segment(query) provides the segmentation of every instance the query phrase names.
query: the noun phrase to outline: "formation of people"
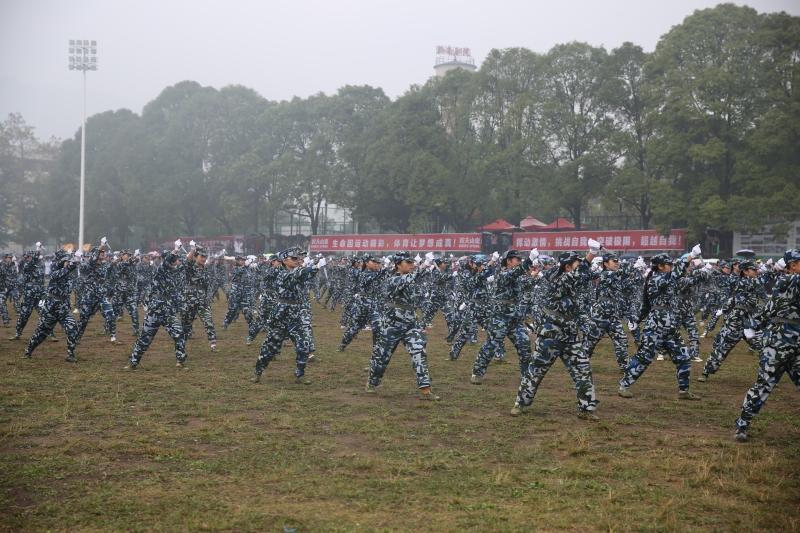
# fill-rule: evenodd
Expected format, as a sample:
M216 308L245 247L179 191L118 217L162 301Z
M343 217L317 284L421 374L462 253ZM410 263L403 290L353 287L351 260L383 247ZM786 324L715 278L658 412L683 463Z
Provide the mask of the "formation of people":
M0 317L5 327L15 327L10 341L18 341L34 310L39 320L23 354L27 359L61 325L66 337L67 362L77 363L76 350L92 317L99 311L108 340L118 345L117 328L127 312L135 340L125 370L136 371L161 326L174 341L177 368L187 365L186 342L194 336L194 322L199 319L212 352L218 349L211 303L223 293L227 301L223 330L242 316L247 325L247 346L265 332L251 380L256 384L288 340L295 347L295 382L310 385L305 371L316 350L312 326L312 298L330 312L340 308L343 333L337 351L344 352L360 332L369 330L372 342L365 393L376 395L395 351L401 343L410 356L420 400L437 401L428 364L427 331L437 313L444 314L451 362L459 360L468 344L478 344L480 331L486 332L468 377L473 385L485 384L491 363L507 360L506 338L518 355L519 387L510 415L519 416L528 411L552 364L560 358L575 387L577 417L597 421L598 400L592 374L591 359L601 338L609 336L620 375L618 395L633 399L635 385L654 360L670 359L676 368L677 399L692 401L701 399L690 390L692 362L703 363L698 382L708 382L720 369L733 348L742 340L760 356L755 383L746 393L734 436L744 442L751 423L785 372L800 389L800 249L788 250L779 261L704 261L699 245L676 260L665 253L629 262L590 238L587 252L562 252L555 258L533 250L458 257L427 253L424 257L400 251L389 256L311 257L298 247L262 256L226 256L224 249L212 256L200 245L176 241L173 249L148 254L127 250L113 252L104 238L88 252L60 249L48 255L39 243L19 259L6 253L0 265ZM700 338L715 334L712 352L702 361ZM16 309L16 324L10 324L8 304ZM631 351L625 326L635 340L636 349Z

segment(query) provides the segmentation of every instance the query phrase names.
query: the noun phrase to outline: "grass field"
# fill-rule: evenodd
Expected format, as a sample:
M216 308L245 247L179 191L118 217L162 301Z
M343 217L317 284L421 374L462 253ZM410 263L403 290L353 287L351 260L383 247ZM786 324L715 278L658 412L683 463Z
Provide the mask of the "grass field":
M737 445L732 439L733 425L745 392L754 378L758 359L740 344L709 383L696 383L699 366L694 363L692 390L704 397L702 402L678 402L673 364L655 361L626 400L616 397L617 375L609 341L604 339L593 359L601 422L580 421L575 417L575 398L565 369L557 362L545 379L532 411L519 419L508 416L518 383L517 364L492 364L484 386L472 386L468 381L477 345L467 345L460 361L448 361L441 317L430 331L429 364L440 403L418 401L407 354L398 350L377 396L363 394L371 335L364 331L345 353L333 352L340 337L338 315L314 308L318 361L307 369L313 385L294 385L291 346L269 367L261 384L249 383L259 345L245 346L243 321L220 333L219 354L210 353L200 326L188 347L188 369L176 370L171 340L161 331L136 374L122 371L133 342L127 317L120 326L122 345L112 347L102 335L100 315L94 318L78 351L78 365L64 363L65 342L43 344L30 360L22 360L23 342L0 341L0 524L3 530L222 530L237 531L330 530L475 530L800 531L800 402L792 382L785 377L750 431L752 442ZM224 308L219 304L214 315L220 323ZM705 339L702 354L709 351L712 339ZM510 360L517 357L508 343Z

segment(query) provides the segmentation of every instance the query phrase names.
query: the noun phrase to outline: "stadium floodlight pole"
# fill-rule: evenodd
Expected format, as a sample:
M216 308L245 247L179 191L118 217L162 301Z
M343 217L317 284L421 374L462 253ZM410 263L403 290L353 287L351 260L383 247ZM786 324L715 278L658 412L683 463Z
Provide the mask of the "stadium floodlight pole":
M83 104L81 138L81 155L79 216L78 249L82 250L84 242L84 214L85 182L85 137L86 115L86 73L88 70L97 71L97 42L93 40L69 40L69 70L78 70L82 72L83 82Z

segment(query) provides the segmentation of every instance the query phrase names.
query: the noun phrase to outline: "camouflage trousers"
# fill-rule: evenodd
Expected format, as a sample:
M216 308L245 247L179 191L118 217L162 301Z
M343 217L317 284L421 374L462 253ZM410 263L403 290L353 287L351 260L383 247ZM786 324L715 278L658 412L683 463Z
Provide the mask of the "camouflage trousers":
M642 341L635 355L629 359L625 374L619 383L621 387L630 387L638 380L652 362L658 349L663 349L667 351L676 367L676 374L679 391L685 391L689 389L691 358L690 350L684 345L683 340L675 326L669 323L669 318L665 319L662 317L650 315L647 320L642 336Z
M7 300L10 296L8 294L8 289L0 290L0 317L4 326L9 326L10 322L10 318L8 313L7 304Z
M263 294L259 302L257 315L248 323L248 338L252 340L263 330L266 331L268 318L270 310L275 301L273 297L268 296L264 297Z
M60 323L67 337L67 352L69 357L74 357L76 345L78 340L78 327L72 315L69 302L51 302L45 304L45 308L41 311L37 325L34 333L30 339L25 353L29 355L49 336L53 333L55 326Z
M14 309L16 313L19 313L19 291L15 286L10 288L6 288L5 294L3 296L3 303L5 307L6 302L10 300Z
M185 340L180 320L175 314L164 314L155 309L150 309L145 316L141 330L133 349L130 359L130 364L134 366L138 365L143 355L147 350L152 342L159 328L163 327L173 340L175 345L175 353L177 361L182 363L186 360L185 345Z
M707 324L705 331L706 334L712 332L715 328L718 321L724 314L717 314L719 310L715 310Z
M378 345L381 325L381 315L375 304L363 301L356 307L355 314L350 321L344 333L340 345L344 347L348 346L356 337L359 331L369 324L371 329L373 350L377 343Z
M105 322L105 328L110 335L116 336L116 319L111 300L107 297L100 296L95 294L88 293L83 295L79 303L79 321L78 328L79 330L78 339L81 339L92 316L99 310L100 310Z
M138 301L136 299L136 293L132 291L128 292L123 292L115 294L113 301L113 307L115 318L115 320L122 316L123 311L127 311L131 319L133 334L134 336L138 336L139 324Z
M369 383L374 386L379 385L394 353L401 341L411 358L411 366L415 373L418 388L430 387L431 380L427 362L427 356L426 352L427 338L421 326L414 318L400 319L394 316L388 316L383 318L379 341L374 348L370 362Z
M464 317L464 312L459 310L454 295L452 301L448 300L444 308L444 314L448 332L447 337L447 342L451 342L455 337L462 326L462 322Z
M208 301L200 300L193 300L189 299L186 303L185 307L181 314L183 333L186 341L192 336L194 320L199 317L203 324L207 337L209 343L212 344L216 343L216 335L213 323L212 312Z
M566 334L555 330L543 331L536 339L535 351L525 372L521 379L516 401L518 405L525 406L531 405L540 385L548 371L557 358L561 359L570 375L575 387L579 411L594 411L598 403L594 387L589 355L585 348L585 343L579 340L577 334Z
M232 291L231 289L228 300L228 309L222 325L226 327L232 323L237 318L240 311L245 317L249 329L254 318L251 308L251 303L249 294L243 290L238 288Z
M761 341L756 337L748 340L744 335L744 330L747 326L746 322L749 318L739 310L733 310L730 314L717 335L714 340L712 353L707 360L704 366L703 374L709 375L717 372L734 347L743 339L754 349L761 350Z
M456 331L454 337L454 341L449 353L450 358L454 360L458 359L463 348L471 339L476 338L478 322L475 316L476 312L474 305L470 303L462 312L460 326Z
M685 307L681 309L681 310L677 319L679 326L684 328L688 334L689 346L692 356L699 356L700 348L700 336L694 312L690 305L685 305Z
M609 318L593 317L594 327L584 336L584 351L590 359L594 350L604 335L608 335L613 341L615 357L619 368L624 370L627 366L628 358L628 338L622 327L620 320L613 318Z
M431 324L436 312L443 309L445 305L445 299L443 294L439 294L437 293L425 302L423 306L423 313L422 324L424 325Z
M21 336L24 329L34 309L38 309L39 301L44 297L42 292L38 291L25 291L20 303L16 325L16 335Z
M302 377L305 373L308 357L312 350L312 330L309 315L303 314L298 305L278 304L272 311L267 322L267 336L262 344L255 368L256 374L261 375L273 359L279 354L285 340L290 339L295 346L296 358L295 377Z
M746 431L754 418L760 411L766 402L770 394L786 372L796 387L800 390L800 327L788 325L781 326L773 325L764 333L759 367L755 383L746 393L740 416L736 422L737 429Z
M486 326L487 339L481 348L474 363L472 373L477 376L484 376L492 358L502 354L504 339L508 337L518 352L520 376L524 377L531 360L531 348L530 339L526 330L521 321L516 317L514 307L503 313L495 313L489 320Z

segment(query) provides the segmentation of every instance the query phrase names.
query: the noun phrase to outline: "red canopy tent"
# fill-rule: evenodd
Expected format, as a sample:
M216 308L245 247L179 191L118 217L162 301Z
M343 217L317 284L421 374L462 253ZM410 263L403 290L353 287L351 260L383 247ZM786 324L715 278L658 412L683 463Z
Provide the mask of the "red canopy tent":
M520 228L514 225L503 219L498 219L494 221L481 227L477 228L478 231L491 232L499 232L518 231Z
M532 216L528 216L522 220L519 225L523 230L536 230L544 228L548 225Z
M572 229L575 229L575 225L567 219L562 217L560 217L555 220L546 226L538 229L545 230Z

